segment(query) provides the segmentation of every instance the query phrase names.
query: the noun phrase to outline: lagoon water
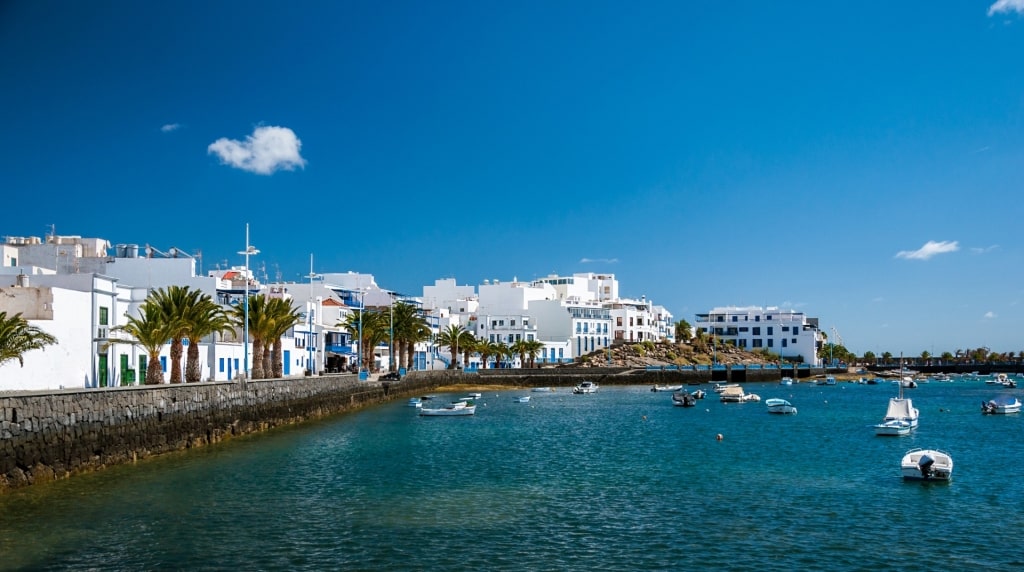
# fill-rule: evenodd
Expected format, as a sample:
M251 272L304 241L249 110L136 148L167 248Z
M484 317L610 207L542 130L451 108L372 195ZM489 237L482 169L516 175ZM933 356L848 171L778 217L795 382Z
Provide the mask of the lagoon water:
M652 393L648 387L604 386L594 395L571 395L564 387L552 394L486 390L473 417L421 417L401 400L329 419L0 495L0 570L685 570L774 570L1019 569L1024 563L1021 540L1024 493L1024 417L981 415L980 402L1009 391L975 381L925 384L906 393L921 411L920 429L908 437L876 437L870 426L880 420L896 385L744 384L747 392L788 399L800 409L797 416L769 415L763 403L721 404L712 392L694 408L673 407L668 393ZM952 483L908 483L898 477L902 453L913 447L946 449L953 456L955 467ZM513 403L513 397L528 394L530 403Z

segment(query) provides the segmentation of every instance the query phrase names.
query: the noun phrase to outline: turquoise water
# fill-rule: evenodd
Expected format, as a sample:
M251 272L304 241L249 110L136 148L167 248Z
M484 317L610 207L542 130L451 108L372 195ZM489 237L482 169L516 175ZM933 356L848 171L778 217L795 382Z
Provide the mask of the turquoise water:
M932 383L906 391L921 411L920 429L909 437L875 437L870 426L881 419L896 386L745 384L746 392L789 399L800 410L797 416L768 415L763 403L721 404L713 393L694 408L672 407L669 393L651 393L648 387L604 387L594 395L532 393L530 404L513 403L512 397L528 392L485 391L474 417L420 417L402 400L323 421L121 467L0 496L0 569L77 570L683 570L888 570L942 566L951 569L1016 569L1024 564L1021 546L1024 459L1023 416L982 416L979 402L1009 391L974 382ZM953 483L904 483L899 477L899 458L912 447L940 448L952 454L955 464Z

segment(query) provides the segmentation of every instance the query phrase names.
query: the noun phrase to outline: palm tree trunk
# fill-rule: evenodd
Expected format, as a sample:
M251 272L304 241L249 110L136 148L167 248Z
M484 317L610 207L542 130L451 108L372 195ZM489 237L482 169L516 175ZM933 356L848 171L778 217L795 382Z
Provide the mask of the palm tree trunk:
M408 342L406 348L407 355L406 356L406 360L407 368L411 370L414 362L415 344Z
M147 385L158 385L163 383L163 371L159 359L159 353L149 355L145 383Z
M264 378L272 378L274 375L274 371L272 365L272 354L273 342L269 343L265 343L263 348L262 361L262 366Z
M176 338L172 340L170 351L171 367L171 372L170 383L182 383L182 372L181 359L183 352L183 346L181 338Z
M274 377L280 378L283 377L283 343L280 337L274 341L272 352L272 365Z
M201 375L199 355L199 343L193 343L191 339L187 352L185 375L185 382L197 382L201 381Z
M254 338L252 343L253 347L253 360L251 374L252 379L263 379L264 377L262 358L262 354L264 350L264 344L262 340Z

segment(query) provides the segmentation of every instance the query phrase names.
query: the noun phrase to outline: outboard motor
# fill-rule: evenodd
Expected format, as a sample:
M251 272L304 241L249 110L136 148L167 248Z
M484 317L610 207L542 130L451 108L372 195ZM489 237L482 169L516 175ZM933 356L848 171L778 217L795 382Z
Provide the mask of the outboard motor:
M921 473L924 478L928 478L931 476L932 472L931 468L934 463L934 459L927 455L922 455L918 462L918 466Z

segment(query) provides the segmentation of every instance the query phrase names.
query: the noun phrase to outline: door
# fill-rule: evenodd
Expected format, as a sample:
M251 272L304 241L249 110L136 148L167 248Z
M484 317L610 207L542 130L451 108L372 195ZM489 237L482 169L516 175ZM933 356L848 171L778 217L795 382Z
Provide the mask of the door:
M108 375L108 356L105 352L98 355L98 375L99 387L107 387L109 382Z
M290 367L291 363L290 360L290 350L283 350L283 375L290 375Z

